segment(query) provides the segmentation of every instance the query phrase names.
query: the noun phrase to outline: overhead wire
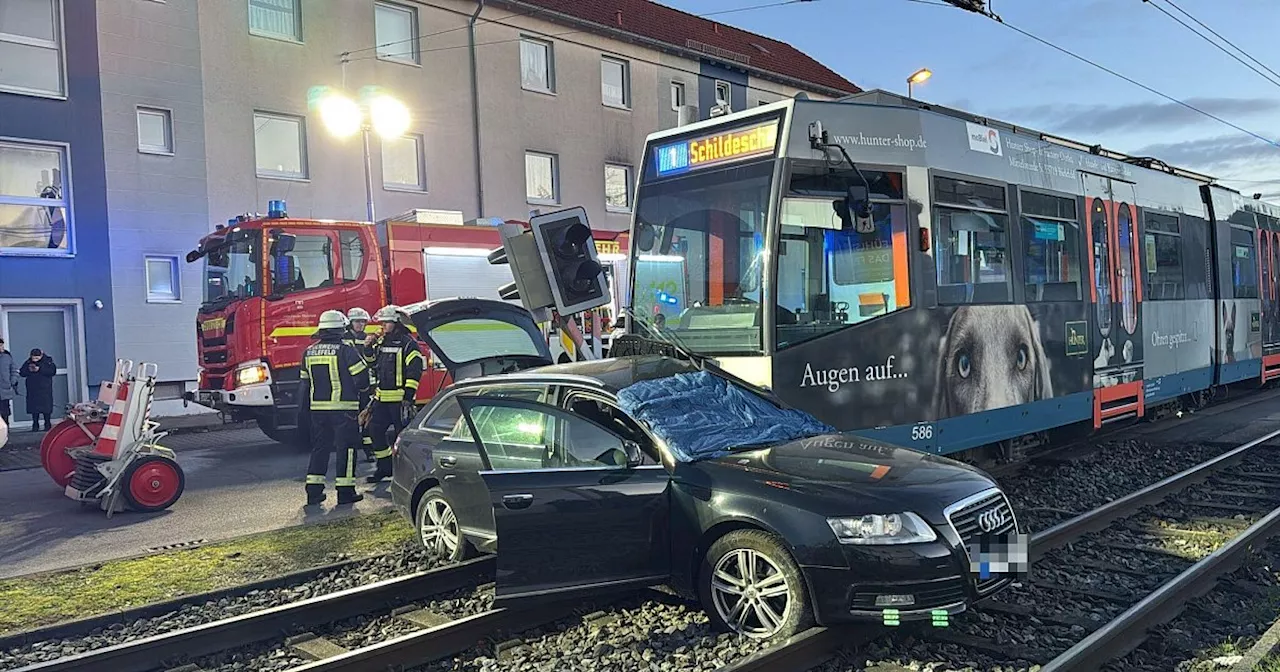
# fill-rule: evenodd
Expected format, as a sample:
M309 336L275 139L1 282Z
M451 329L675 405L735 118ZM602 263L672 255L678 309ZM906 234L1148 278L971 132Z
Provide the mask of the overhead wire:
M1274 147L1280 148L1280 143L1182 100L1165 93L1088 58L1014 25L993 13L965 9L949 3L939 3L947 7L972 12L993 20L1000 25L1073 58L1180 106L1192 111ZM936 4L928 0L904 0L908 2L918 2L922 4Z
M1172 0L1163 0L1168 4L1194 22L1202 27L1220 40L1234 49L1252 61L1272 75L1280 80L1280 74L1246 51L1182 8Z
M1172 20L1178 23L1194 34L1254 72L1271 84L1280 86L1280 76L1270 75L1229 50L1192 26L1185 21L1174 15L1158 4L1157 0L1142 0L1143 4L1148 4Z

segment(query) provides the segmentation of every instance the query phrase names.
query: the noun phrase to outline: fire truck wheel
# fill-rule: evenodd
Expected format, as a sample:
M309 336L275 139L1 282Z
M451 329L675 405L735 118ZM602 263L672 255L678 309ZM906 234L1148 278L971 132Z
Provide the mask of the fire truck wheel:
M97 436L102 433L104 422L87 423L86 427L93 436L87 435L74 421L66 420L60 422L44 435L40 449L42 466L58 486L64 488L70 483L75 469L74 459L67 453L68 449L91 446Z
M185 476L180 466L169 458L156 455L148 455L137 460L127 467L122 479L125 485L124 494L130 508L136 511L145 512L159 511L170 507L181 495L185 486Z

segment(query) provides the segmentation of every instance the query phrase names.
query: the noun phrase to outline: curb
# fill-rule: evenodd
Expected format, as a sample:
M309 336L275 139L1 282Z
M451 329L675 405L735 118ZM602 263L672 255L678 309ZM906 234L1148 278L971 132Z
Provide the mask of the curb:
M289 573L270 578L211 591L183 596L95 616L40 627L0 636L0 651L7 651L36 642L85 636L96 630L118 623L158 617L163 614L179 610L185 605L202 603L240 596L259 590L271 590L291 583L306 581L326 573L346 568L379 556L371 555Z
M170 429L163 429L163 417L156 420L161 422L161 431L166 431L171 436L198 433L204 433L253 428L258 427L254 421L235 422L221 422L217 423L176 426ZM15 440L12 434L9 443L5 446L0 448L0 453L30 451L40 449L40 440L29 444L21 442L21 438ZM15 436L23 437L28 433L20 431Z

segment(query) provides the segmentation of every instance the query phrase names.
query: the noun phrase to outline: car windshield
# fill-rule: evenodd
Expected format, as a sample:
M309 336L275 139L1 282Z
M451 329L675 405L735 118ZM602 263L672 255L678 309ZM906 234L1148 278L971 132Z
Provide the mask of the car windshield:
M234 238L209 251L205 257L203 306L207 308L224 305L232 301L261 295L261 234L257 231L243 231L233 234Z
M640 186L636 214L637 251L632 292L633 311L638 327L653 333L663 333L696 354L756 354L762 350L759 305L764 267L764 234L774 162L766 161L743 166L676 178Z
M781 408L751 391L705 370L638 382L621 390L617 395L622 409L645 424L665 442L677 460L687 462L709 459L738 450L768 446L834 432L832 428L801 411Z

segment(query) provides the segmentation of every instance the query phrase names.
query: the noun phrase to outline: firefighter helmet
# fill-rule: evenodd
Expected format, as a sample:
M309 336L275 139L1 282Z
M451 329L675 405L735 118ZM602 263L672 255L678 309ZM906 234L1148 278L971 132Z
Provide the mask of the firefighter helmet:
M352 322L357 321L362 321L367 322L371 320L369 313L363 309L358 307L352 307L347 314L347 319Z
M323 312L320 317L317 326L319 330L334 329L345 329L348 325L348 321L347 317L337 310L329 310Z
M378 310L374 317L379 322L387 323L388 322L400 322L401 318L400 314L402 310L399 305L390 304Z

